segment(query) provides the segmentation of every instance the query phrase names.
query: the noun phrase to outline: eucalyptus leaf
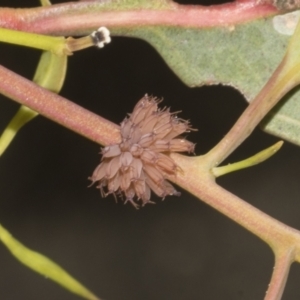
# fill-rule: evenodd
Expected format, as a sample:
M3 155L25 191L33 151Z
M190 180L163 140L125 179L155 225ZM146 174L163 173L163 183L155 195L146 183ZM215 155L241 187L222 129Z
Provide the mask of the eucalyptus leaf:
M38 65L34 76L33 81L39 85L55 93L59 93L62 87L65 80L67 67L67 59L68 61L67 55L60 56L55 54L48 51L43 51Z
M278 16L259 19L247 23L230 26L207 28L195 28L163 26L150 26L112 29L112 33L144 39L155 48L178 77L186 84L191 87L198 87L204 85L222 84L232 86L240 91L249 103L256 96L268 80L283 58L292 32L284 27L295 27L298 18L294 11L293 19L287 15L286 23L282 18L278 23ZM298 90L285 97L284 104L279 104L264 121L263 126L264 130L279 137L300 145L300 137L299 133L300 127L300 91Z
M22 263L36 272L54 281L68 290L86 299L91 300L99 300L99 298L92 293L63 269L58 265L45 256L28 248L15 239L11 235L4 227L0 225L0 240L8 249L12 254L16 258Z
M48 0L40 0L41 5L44 6L50 6L51 4L52 3Z

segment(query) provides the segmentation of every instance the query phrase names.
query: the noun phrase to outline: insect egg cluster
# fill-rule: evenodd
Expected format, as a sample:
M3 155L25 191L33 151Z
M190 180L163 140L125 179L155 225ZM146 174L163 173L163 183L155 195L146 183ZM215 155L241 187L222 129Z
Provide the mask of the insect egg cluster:
M101 191L103 196L110 194L121 196L126 202L130 202L137 208L139 200L143 206L144 205L151 202L151 190L158 196L163 198L168 195L181 195L166 179L166 177L175 176L179 168L169 156L171 152L194 152L194 144L183 138L177 137L182 134L191 130L189 122L178 118L175 113L170 113L169 108L159 109L158 105L160 101L153 97L146 95L136 104L133 111L121 124L120 132L121 136L121 143L107 146L102 149L102 160L90 178L93 183L98 182L97 186Z

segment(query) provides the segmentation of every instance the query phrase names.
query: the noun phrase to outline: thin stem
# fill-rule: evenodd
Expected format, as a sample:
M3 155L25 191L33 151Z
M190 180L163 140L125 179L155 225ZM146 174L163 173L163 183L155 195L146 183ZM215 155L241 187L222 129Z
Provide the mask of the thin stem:
M32 33L23 32L9 29L0 28L0 41L13 44L30 47L42 50L49 51L58 55L67 55L72 54L66 46L65 37L55 37L38 34Z
M68 47L72 53L76 51L85 49L90 47L95 46L94 44L91 36L84 36L84 37L76 39L75 39L71 37L67 38Z
M287 57L285 57L262 90L249 105L231 129L219 143L211 150L206 154L210 159L212 168L218 165L225 159L252 133L254 129L267 114L282 98L286 93L299 84L300 78L300 66L297 65L292 68L287 68L286 61Z
M229 132L225 136L207 155L207 156L211 162L211 167L214 167L218 165L227 157L248 137L259 123L266 115L282 98L289 91L300 83L300 58L299 54L300 40L300 21L299 21L293 36L290 41L285 55L282 61L264 87L243 113Z
M115 124L99 116L64 98L40 87L32 82L1 66L0 67L0 89L1 93L14 100L30 108L39 113L79 134L84 136L100 144L105 145L109 144L113 142L118 142L120 139L119 127Z
M289 273L290 267L292 263L294 260L294 251L293 247L290 247L290 248L282 250L275 252L275 265L273 271L272 277L270 282L268 290L264 299L265 300L280 300L284 291L284 290Z

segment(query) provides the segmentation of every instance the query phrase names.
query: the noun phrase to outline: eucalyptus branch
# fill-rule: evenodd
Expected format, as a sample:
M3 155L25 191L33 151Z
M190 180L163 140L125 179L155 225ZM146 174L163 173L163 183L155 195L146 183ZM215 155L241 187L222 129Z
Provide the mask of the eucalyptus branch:
M112 29L120 26L125 27L153 25L158 25L191 27L198 28L220 26L228 26L251 21L256 19L278 14L279 12L273 5L260 3L254 0L240 1L207 7L192 5L180 5L170 1L156 6L149 1L147 7L139 7L138 4L125 6L126 10L120 10L119 5L109 1L104 2L96 0L92 1L70 2L56 5L25 9L20 9L0 8L0 27L45 34L64 35L82 35L90 33L101 25Z
M280 100L284 94L296 85L296 83L291 86L283 87L287 89L284 92L278 89L277 85L279 76L285 63L285 59L279 66L268 82L254 100L249 105L231 129L219 143L207 154L210 158L213 167L217 166L223 161L252 133L255 128L266 115Z
M275 265L274 267L272 276L267 293L266 294L265 300L280 300L282 296L285 287L289 272L292 261L293 263L294 253L294 249L292 245L290 248L282 250L275 252Z
M189 157L173 154L172 156L183 172L178 174L177 178L169 178L194 195L241 225L259 237L266 242L273 248L277 248L281 245L285 247L295 244L295 259L299 261L300 255L300 234L298 230L291 228L262 212L236 196L218 186L214 181L214 177L210 171L210 160L209 156ZM112 144L120 142L120 134L118 126L103 118L71 102L64 98L42 88L3 67L0 67L0 89L3 94L31 108L39 113L64 126L94 141L104 145ZM13 81L17 89L13 88L12 83ZM184 170L190 170L185 173Z
M54 121L70 129L75 132L101 144L105 145L119 140L120 138L119 127L111 122L54 93L45 89L9 70L2 66L0 66L0 90L2 94L28 107Z
M206 156L192 157L188 157L172 153L172 157L183 170L187 170L189 172L179 173L174 181L179 185L206 203L233 220L263 240L274 249L295 245L295 259L299 260L300 250L300 232L282 223L254 207L228 191L224 189L214 182L214 178L210 171L210 162Z

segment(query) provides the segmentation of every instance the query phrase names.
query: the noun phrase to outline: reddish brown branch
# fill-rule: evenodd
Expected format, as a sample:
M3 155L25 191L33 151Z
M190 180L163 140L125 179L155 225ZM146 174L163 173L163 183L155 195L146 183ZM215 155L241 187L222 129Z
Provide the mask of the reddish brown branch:
M272 277L266 295L265 300L280 300L284 291L287 279L289 274L290 268L291 265L294 260L294 256L295 256L293 247L288 248L290 249L284 249L277 253L275 253L275 265L273 271Z
M112 140L117 141L120 139L119 127L115 124L95 114L56 94L44 89L30 81L18 75L2 66L0 66L0 87L1 93L14 100L32 109L58 123L70 129L75 132L103 145L109 144Z
M295 253L300 251L300 231L286 225L268 215L216 184L214 181L213 175L209 172L210 162L205 156L193 157L189 157L177 154L172 154L172 157L181 168L187 172L179 173L174 181L175 182L189 192L209 205L233 220L263 240L274 249L284 247L285 249L292 245L296 248Z
M109 10L109 3L105 11L103 10L104 4L99 1L90 1L72 2L45 7L41 7L29 9L18 9L0 8L0 27L46 34L67 35L74 35L87 33L101 26L113 27L157 25L191 27L200 27L231 26L260 18L264 18L278 13L278 10L270 4L259 4L257 0L244 0L220 5L207 6L209 7L197 5L180 5L170 2L169 8L156 10L152 9Z

